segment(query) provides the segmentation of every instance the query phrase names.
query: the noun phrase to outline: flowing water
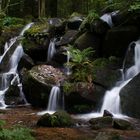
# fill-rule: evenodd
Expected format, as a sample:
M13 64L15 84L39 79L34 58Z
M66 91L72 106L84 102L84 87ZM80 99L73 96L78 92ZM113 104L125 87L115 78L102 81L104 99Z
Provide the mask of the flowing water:
M39 112L39 113L37 114L42 115L46 113L50 113L51 114L57 111L58 110L63 110L64 108L64 97L60 90L61 89L57 86L53 86L51 90L48 102L48 106L46 111Z
M50 62L55 54L56 52L55 44L56 38L55 38L51 40L50 41L48 49L47 60L47 62Z
M134 55L134 65L133 65L124 72L122 76L122 80L118 82L117 81L117 85L115 87L108 91L106 91L103 101L102 108L101 106L100 112L87 114L85 115L79 115L77 116L84 119L88 119L101 116L103 115L104 110L107 110L111 112L114 116L119 117L126 117L122 115L124 114L121 114L120 102L120 98L119 94L121 89L134 77L140 72L140 40L139 40L135 42ZM126 57L128 57L127 55ZM124 63L123 65L125 65ZM119 86L118 84L119 82Z
M23 29L18 37L13 37L15 38L10 39L10 41L5 43L4 50L4 52L2 56L0 56L0 66L3 67L0 74L0 108L5 108L8 106L5 103L4 99L5 93L8 89L10 85L14 84L15 80L17 83L20 91L20 95L22 99L23 99L26 104L27 102L22 91L22 84L20 82L19 76L17 72L17 70L18 64L20 60L23 55L23 49L21 43L15 48L13 46L16 42L18 38L22 37L25 31L30 28L33 24L34 23L28 23L30 24L26 25L24 29ZM10 50L14 49L13 53L11 55ZM4 61L6 60L6 64L5 69L3 63L5 64Z
M66 64L67 62L66 71L66 75L71 75L71 73L72 73L69 65L70 59L71 55L70 57L70 53L67 49L67 60Z
M113 11L115 12L107 13L105 14L100 17L100 19L107 23L110 27L114 27L113 26L112 16L116 16L117 15L119 11Z

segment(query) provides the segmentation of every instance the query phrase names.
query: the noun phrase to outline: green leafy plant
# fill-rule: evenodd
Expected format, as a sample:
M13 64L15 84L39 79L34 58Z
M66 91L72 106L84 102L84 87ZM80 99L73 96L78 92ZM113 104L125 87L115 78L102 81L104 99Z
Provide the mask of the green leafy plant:
M76 82L81 81L85 82L89 80L89 75L91 75L93 66L91 60L90 62L89 56L93 53L94 53L93 49L91 48L87 48L83 50L82 51L69 45L69 50L71 58L71 61L69 63L65 64L72 69L73 69L72 79Z
M5 121L0 120L0 129L1 127L0 134L0 140L35 140L33 136L32 138L31 131L31 130L27 128L20 126L15 126L11 129L4 129L3 126L5 123Z

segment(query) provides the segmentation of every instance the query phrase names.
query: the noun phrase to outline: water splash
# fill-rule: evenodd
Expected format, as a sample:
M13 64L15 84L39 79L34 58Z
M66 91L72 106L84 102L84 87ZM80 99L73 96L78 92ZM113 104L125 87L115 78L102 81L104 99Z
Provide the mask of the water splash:
M5 43L4 49L4 53L3 54L0 58L0 65L3 65L3 61L5 61L5 57L7 57L6 60L7 58L6 65L6 69L4 69L4 73L1 73L0 76L0 83L1 81L0 88L0 108L2 108L2 109L7 107L7 105L6 105L4 100L5 92L8 90L9 86L15 82L15 80L17 80L18 86L20 90L20 95L26 104L26 102L27 102L22 91L22 84L20 84L20 81L19 76L17 72L17 67L20 60L23 55L23 49L21 43L15 48L12 48L13 44L14 46L18 38L23 36L24 32L28 29L34 24L32 23L30 23L23 28L25 29L23 29L18 37L13 37L15 38L10 39L10 41ZM10 50L10 49L14 49L13 52L13 54L9 54Z

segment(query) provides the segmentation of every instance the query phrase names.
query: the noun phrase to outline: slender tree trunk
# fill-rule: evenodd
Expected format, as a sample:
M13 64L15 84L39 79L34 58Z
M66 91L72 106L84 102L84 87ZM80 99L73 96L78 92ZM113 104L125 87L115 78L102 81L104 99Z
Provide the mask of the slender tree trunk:
M46 13L45 15L45 0L38 0L38 14L39 18L45 17Z

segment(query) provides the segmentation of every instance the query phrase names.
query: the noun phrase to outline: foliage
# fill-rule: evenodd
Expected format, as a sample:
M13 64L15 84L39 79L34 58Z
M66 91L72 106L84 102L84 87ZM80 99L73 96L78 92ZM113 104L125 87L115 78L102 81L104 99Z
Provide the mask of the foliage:
M23 19L12 17L5 17L3 20L3 26L7 26L19 24L24 24L24 23Z
M0 140L35 140L31 135L31 130L27 128L19 126L16 126L11 129L5 129L4 130L3 125L5 125L5 121L0 120L0 130L1 128L0 133Z
M87 28L87 25L90 29L91 30L93 22L98 19L99 19L99 16L96 11L90 11L88 15L82 23L80 27L80 30L82 30L86 28Z
M68 94L74 91L75 88L73 87L75 87L74 83L72 83L65 81L63 85L63 89L64 93Z
M76 82L81 81L85 82L88 81L89 81L89 75L91 75L93 66L91 61L89 60L89 56L94 52L92 48L87 48L82 51L73 47L70 44L69 46L69 50L71 58L71 61L69 63L65 64L72 69L73 69L72 79Z
M48 26L47 22L45 23L41 23L33 25L30 29L28 29L25 33L26 36L34 36L40 33L41 32L43 32L46 28L47 30Z
M128 9L128 11L133 12L140 10L140 0L138 0L129 6L131 7Z

